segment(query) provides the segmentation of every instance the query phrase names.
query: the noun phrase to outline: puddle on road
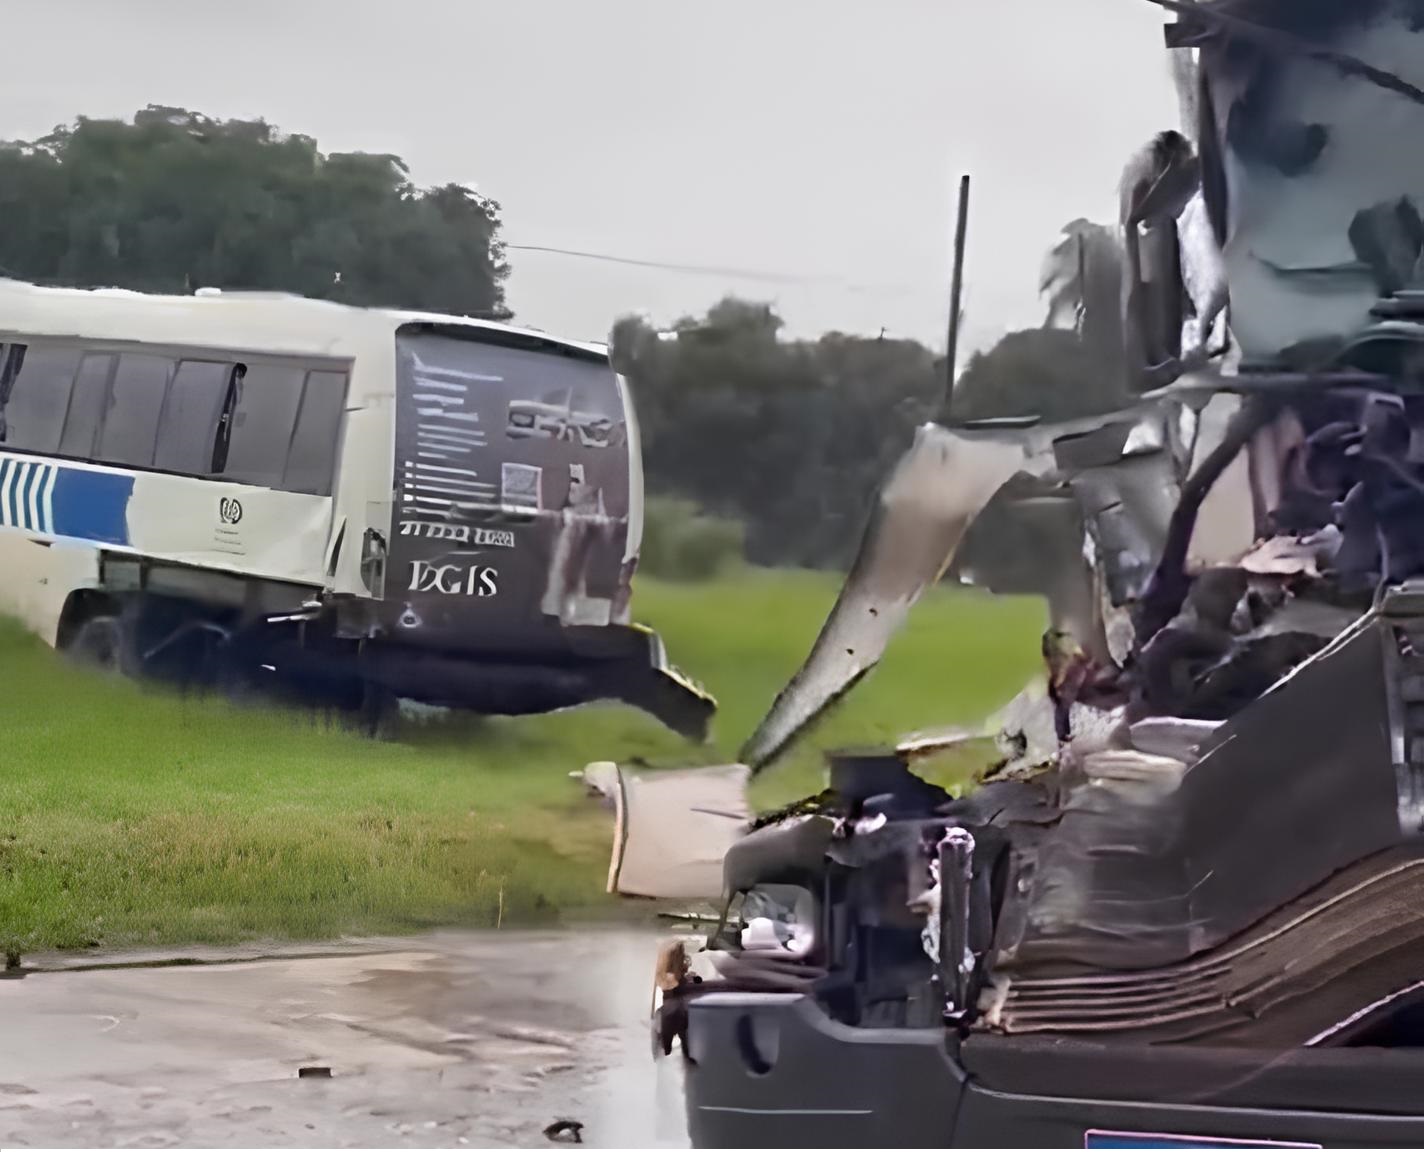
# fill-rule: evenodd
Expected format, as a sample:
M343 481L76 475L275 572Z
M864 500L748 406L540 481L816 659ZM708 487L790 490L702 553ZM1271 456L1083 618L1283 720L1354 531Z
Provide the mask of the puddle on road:
M598 1147L686 1147L680 1066L676 1061L652 1061L647 1021L656 938L651 932L594 929L574 932L446 934L396 942L388 950L254 959L252 954L189 953L190 965L159 967L94 967L64 972L45 971L0 986L0 1008L9 1041L0 1051L0 1083L12 1089L0 1097L0 1145L371 1146L549 1145L541 1130L557 1118L582 1121L585 1144ZM300 1067L330 1067L333 1076L297 1078Z

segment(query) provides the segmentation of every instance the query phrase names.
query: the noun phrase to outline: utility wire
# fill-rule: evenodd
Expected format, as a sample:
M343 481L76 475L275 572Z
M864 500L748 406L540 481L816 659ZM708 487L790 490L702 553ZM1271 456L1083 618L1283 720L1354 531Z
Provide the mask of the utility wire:
M906 285L863 285L824 276L810 276L731 267L686 264L643 259L551 246L506 243L502 246L509 251L523 251L557 255L637 267L688 274L740 279L786 285L806 285L841 288L853 292L904 294L926 291Z

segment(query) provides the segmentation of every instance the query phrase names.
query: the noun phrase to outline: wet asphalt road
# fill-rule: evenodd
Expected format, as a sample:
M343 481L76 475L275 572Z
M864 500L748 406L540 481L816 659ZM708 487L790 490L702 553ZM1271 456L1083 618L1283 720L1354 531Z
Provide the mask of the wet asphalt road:
M656 936L647 932L595 929L581 932L445 934L309 954L182 967L85 970L46 968L0 983L0 1146L246 1146L550 1146L541 1129L556 1118L581 1120L585 1144L607 1147L686 1147L680 1068L675 1060L652 1061L647 1021ZM331 1079L297 1077L302 1066L330 1067ZM241 954L186 953L224 961Z

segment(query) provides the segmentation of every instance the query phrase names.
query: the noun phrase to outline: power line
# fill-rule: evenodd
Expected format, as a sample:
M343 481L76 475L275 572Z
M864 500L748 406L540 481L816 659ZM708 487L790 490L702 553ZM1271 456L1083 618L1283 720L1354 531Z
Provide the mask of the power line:
M859 284L825 276L813 276L710 265L698 265L652 260L550 246L506 243L505 249L511 251L527 251L686 274L731 278L786 285L836 287L855 292L898 294L922 293L926 290L904 285L871 285Z
M536 245L505 244L507 250L528 251L567 256L604 262L692 274L711 275L768 281L778 283L808 283L820 278L816 278L755 270L716 266L683 264L634 258L548 246Z

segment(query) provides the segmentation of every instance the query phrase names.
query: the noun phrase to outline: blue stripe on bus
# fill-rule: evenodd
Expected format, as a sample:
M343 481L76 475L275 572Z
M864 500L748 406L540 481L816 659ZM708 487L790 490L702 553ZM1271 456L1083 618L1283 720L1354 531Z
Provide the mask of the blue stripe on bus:
M134 477L129 474L93 471L30 459L0 456L0 527L14 528L33 533L127 546L131 543L126 513L134 488Z
M33 508L35 491L47 473L47 466L37 463L32 463L23 469L22 474L15 488L15 499L18 521L24 527L32 531L44 531Z
M54 466L37 461L6 458L0 461L0 525L38 532L49 532L49 526L44 511L43 495L55 472Z
M126 546L130 544L127 510L134 486L134 477L128 474L101 472L60 467L53 483L53 523L50 530L54 535Z

